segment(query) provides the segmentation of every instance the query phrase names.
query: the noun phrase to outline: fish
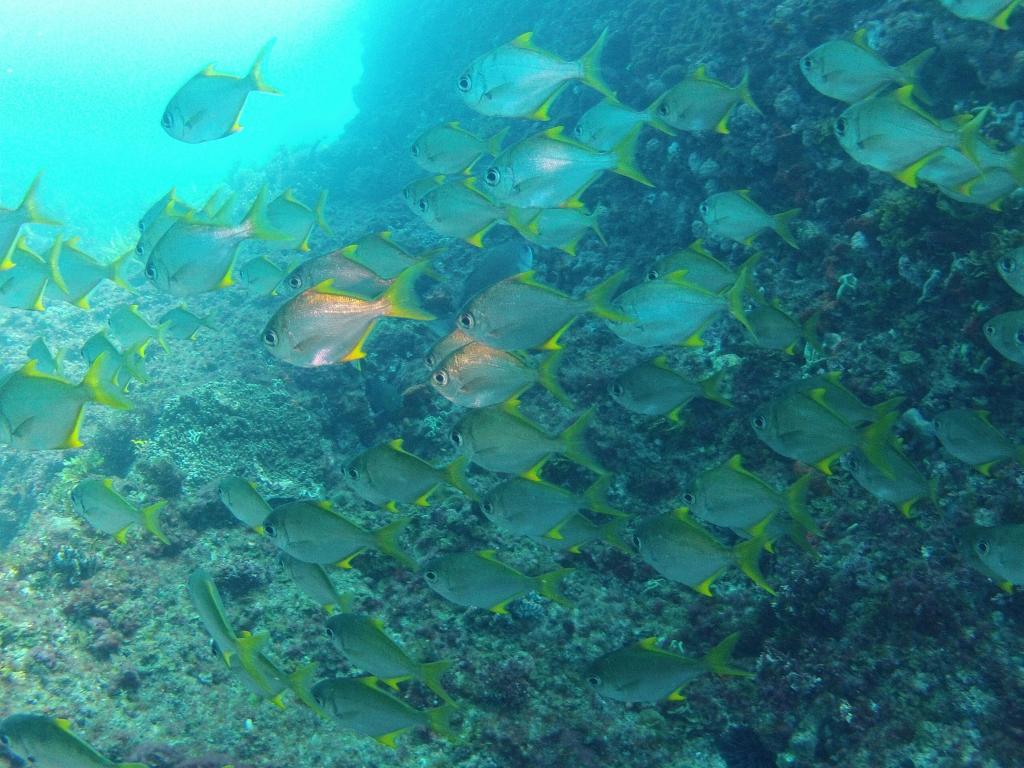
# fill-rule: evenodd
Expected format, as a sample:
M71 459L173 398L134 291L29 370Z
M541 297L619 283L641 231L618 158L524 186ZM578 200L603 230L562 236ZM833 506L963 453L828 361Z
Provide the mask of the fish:
M821 312L814 312L805 322L801 323L784 310L781 304L776 298L769 302L759 301L746 314L751 331L747 331L748 338L755 346L768 350L781 351L788 355L794 355L797 349L809 344L813 349L821 349L817 333L817 325Z
M609 151L619 144L638 126L648 125L670 136L674 136L676 132L656 115L657 101L645 110L639 111L634 110L614 99L606 97L585 112L576 123L573 129L573 137L578 141L598 151Z
M499 281L469 301L456 317L457 326L477 341L497 349L510 350L542 349L547 350L561 350L559 339L580 314L589 313L612 322L631 322L630 317L611 307L609 303L627 273L623 270L610 276L578 298L567 295L537 281L534 272L530 271Z
M398 545L397 540L411 518L403 518L373 531L367 531L346 518L325 501L300 500L276 507L264 521L264 532L277 547L290 556L304 562L324 565L335 564L345 569L350 568L352 559L366 549L374 550L391 557L405 567L415 569L415 560Z
M982 21L1002 30L1009 30L1008 21L1013 12L1020 4L1021 0L940 0L941 4L958 17L964 19Z
M221 479L217 486L220 500L236 519L258 532L263 532L263 523L272 512L272 508L251 482L242 477L234 476L229 476Z
M346 256L341 249L326 254L312 258L295 266L285 275L274 289L275 294L293 296L330 279L333 288L366 297L378 297L393 283L394 278L384 278L368 267ZM412 260L406 268L418 263Z
M225 137L243 130L239 120L249 94L254 91L279 95L280 91L268 85L263 79L262 70L264 61L275 41L271 39L261 48L248 74L242 78L217 72L210 64L185 83L170 100L166 107L161 120L161 126L170 137L186 143L201 143Z
M87 743L71 732L70 721L51 718L38 714L14 713L0 721L0 743L23 760L36 768L148 768L142 763L116 763L103 756Z
M742 102L759 114L763 114L753 99L749 87L749 73L745 71L739 83L733 86L708 76L705 66L700 66L696 71L662 95L652 106L654 115L670 128L685 132L714 131L721 134L728 134L730 120L737 106Z
M560 522L556 528L544 535L527 537L532 541L552 551L578 554L582 552L582 548L596 541L601 541L627 555L634 553L622 538L628 518L614 518L608 522L598 524L593 522L585 515L577 513Z
M292 190L289 189L267 204L265 216L270 228L288 237L273 241L268 245L277 250L298 250L304 252L309 252L309 239L317 228L330 236L331 230L323 214L327 198L327 190L322 191L315 206L311 208L296 198Z
M178 218L195 210L184 201L177 197L176 190L173 186L167 193L153 204L139 220L138 227L140 234L145 234L149 231L164 218Z
M607 210L600 207L591 213L584 208L557 208L527 209L509 208L507 216L508 222L517 232L530 242L545 248L554 248L562 251L574 257L579 243L588 233L593 232L603 244L608 245L599 225L599 217Z
M315 664L300 664L292 673L288 674L261 652L262 647L266 645L268 637L264 632L256 635L244 630L236 641L238 653L225 659L225 665L235 678L239 680L250 693L269 702L279 709L285 709L283 695L286 690L292 691L302 703L322 717L324 711L319 707L310 690L309 684L315 672Z
M700 381L693 381L681 375L670 366L665 356L659 356L633 367L617 377L609 386L609 393L614 400L628 410L641 415L663 417L674 423L680 423L682 410L694 399L699 397L731 407L732 403L719 391L724 372L720 371Z
M446 182L446 176L438 174L438 175L431 176L415 180L404 187L402 191L403 200L413 213L419 213L418 203L427 193Z
M433 248L418 254L414 254L393 240L392 231L385 230L377 233L367 235L339 250L341 255L369 269L381 278L389 281L411 267L432 259L442 252L443 248Z
M926 499L936 502L937 484L922 474L907 457L900 443L897 439L883 449L884 462L891 472L890 477L869 461L861 449L855 449L843 458L843 464L850 472L861 487L879 500L896 506L904 517L909 518L913 517L913 507L919 500Z
M10 209L0 206L0 249L6 249L18 240L24 225L37 224L47 226L56 226L62 223L42 213L36 198L42 175L41 171L34 178L17 208Z
M530 271L534 262L534 251L530 245L511 240L486 249L474 262L474 268L465 281L457 306L465 306L469 301L504 279Z
M170 351L165 338L170 326L166 322L156 326L151 323L140 313L138 304L124 304L112 311L108 319L108 328L124 349L130 349L134 351L140 356L144 356L151 342L156 341L164 351Z
M91 365L100 359L99 380L110 383L123 392L127 392L133 380L142 383L147 383L149 379L144 367L144 360L135 349L120 350L109 338L105 332L101 331L88 338L81 348L81 354L87 364Z
M561 568L536 576L528 576L500 561L493 550L451 554L433 558L423 565L423 577L429 587L447 600L465 607L485 608L496 614L505 614L511 602L531 592L536 592L546 598L566 607L571 607L571 602L560 592L560 583L569 574L573 572L573 568Z
M558 455L599 475L609 474L592 456L586 444L585 431L593 415L593 409L584 410L565 430L553 435L520 413L518 401L508 401L500 405L473 411L465 415L451 431L450 438L456 449L465 452L473 463L489 471L508 474L524 474L537 478L540 469L553 455Z
M62 236L58 235L51 248L49 258L52 277L51 285L58 289L59 297L71 304L86 310L90 308L88 296L104 280L108 280L123 289L132 290L124 273L133 252L128 250L111 262L102 263L87 254L78 247L78 237L64 242Z
M428 173L437 174L460 174L469 175L477 161L485 155L494 156L498 155L509 128L505 127L488 138L482 138L464 128L457 121L445 123L431 127L418 137L410 149L413 160Z
M38 337L27 350L27 359L31 360L35 360L37 370L42 373L60 376L65 354L65 350L60 350L56 353L51 352L43 337Z
M731 548L722 544L694 520L685 507L644 520L634 531L634 541L642 560L667 579L685 584L700 594L711 597L711 585L734 564L756 585L773 595L775 591L765 580L759 565L759 556L766 543L764 536L757 536L742 542Z
M489 490L480 502L480 511L494 524L505 530L518 535L558 539L562 536L558 528L571 517L586 509L611 517L624 518L629 516L609 505L605 496L611 478L602 476L581 495L562 487L537 478L515 477L505 480Z
M432 370L450 354L476 340L457 327L448 334L437 341L424 357L424 364L428 370Z
M649 281L657 280L673 272L683 272L686 281L712 293L718 293L733 286L737 280L739 274L730 267L713 256L704 246L702 240L696 240L684 249L663 257L645 274L645 279Z
M991 423L989 411L957 408L944 411L933 418L936 436L947 451L957 459L973 466L985 476L989 476L996 465L1006 461L1016 461L1024 465L1024 447L1018 447Z
M588 665L586 673L588 684L604 697L618 701L630 703L684 700L682 690L695 679L705 674L751 677L751 673L732 666L732 652L739 638L739 632L725 638L702 658L691 658L660 648L657 637L648 637L636 643L606 654Z
M1003 313L992 318L983 325L983 332L990 345L1005 358L1018 365L1024 365L1024 310L1016 310Z
M44 296L53 277L52 271L48 263L28 246L23 235L19 237L8 249L3 262L0 266L0 305L10 308L37 311L45 311Z
M322 565L314 563L307 563L280 552L279 557L282 567L302 593L324 609L328 615L332 615L336 608L344 612L350 609L353 601L352 594L342 595L338 593L326 570Z
M416 727L424 727L445 738L452 738L449 720L455 706L447 702L433 709L422 710L414 709L403 701L378 687L376 677L370 676L359 678L337 678L318 681L312 688L312 693L317 705L346 728L362 735L370 736L380 743L390 748L395 748L397 739L405 733Z
M885 462L884 448L887 443L889 432L900 414L893 411L879 412L874 421L863 428L843 417L842 413L831 405L826 387L786 392L758 408L750 422L757 438L779 454L815 467L827 475L831 474L830 464L855 447L860 447L869 461L891 478L891 470Z
M536 46L532 40L534 32L527 32L475 59L456 79L457 90L468 107L482 114L501 117L517 117L541 121L548 120L550 108L557 97L571 81L579 81L607 97L614 98L614 94L604 82L600 73L600 59L607 37L605 29L591 48L577 61L566 61Z
M806 498L812 475L807 472L784 490L780 492L743 466L742 456L736 453L723 464L702 473L696 480L692 491L683 494L683 502L694 516L719 527L728 528L746 538L755 538L767 532L771 537L770 524L785 517L795 522L803 531L820 535L821 531L807 511Z
M961 529L958 533L958 542L960 551L969 565L997 583L1001 590L1012 594L1014 586L1024 583L1024 524L1007 524L988 527L973 525Z
M112 384L99 378L106 358L101 355L90 367L80 383L75 384L57 375L41 373L35 360L30 360L20 368L6 374L0 381L0 443L16 448L30 450L61 450L82 447L79 434L86 404L95 403L118 409L128 409L132 405L112 388Z
M123 544L127 543L127 532L132 525L140 525L165 545L170 545L170 541L161 528L159 513L166 505L168 501L162 500L141 508L135 506L115 490L111 478L87 478L77 484L71 493L72 508L98 530L114 536L118 543Z
M157 328L164 328L164 339L194 340L202 327L213 329L216 327L212 324L212 316L201 317L190 311L183 305L179 305L163 314L157 321Z
M892 92L858 102L848 107L835 122L834 132L843 149L858 163L892 175L907 186L916 187L918 173L944 149L953 148L963 151L972 160L978 144L978 133L988 113L988 108L984 109L971 119L955 127L944 124L923 110L914 100L914 86L906 85Z
M386 317L430 321L436 318L421 307L415 289L416 280L430 265L423 260L402 272L378 298L368 299L334 288L330 279L302 292L281 306L270 319L261 335L264 345L273 356L292 365L311 367L348 362L366 357L364 347L380 319Z
M506 220L507 210L497 205L478 188L476 177L445 180L439 177L440 181L435 187L424 194L416 201L413 210L431 229L440 234L461 239L476 247L483 248L483 237L497 224Z
M759 234L767 230L772 230L785 242L795 249L800 249L790 229L790 221L801 212L799 208L791 209L778 214L769 214L750 197L749 189L712 194L700 204L699 211L708 229L713 235L730 239L748 246L752 244Z
M398 503L428 506L430 496L443 485L451 486L471 499L476 499L476 494L465 475L466 457L460 457L445 466L436 468L403 448L403 440L397 439L371 448L356 457L344 470L346 484L364 500L396 512Z
M535 367L521 354L493 348L476 340L455 350L442 360L430 374L429 383L434 390L454 404L469 408L480 408L501 403L516 397L535 385L540 385L564 404L571 402L555 376L561 360L561 350L549 352L541 363Z
M231 657L238 653L237 645L238 637L228 617L219 591L213 578L205 569L198 568L189 575L187 587L191 602L201 622L208 633L216 649L226 663L230 665Z
M246 288L259 295L266 296L272 296L277 295L277 288L288 274L293 265L282 267L266 256L260 256L249 260L239 269L239 277Z
M755 255L744 264L734 284L723 292L713 293L687 281L685 271L672 272L656 280L645 281L620 293L610 305L633 321L628 323L606 323L612 332L628 343L643 347L658 347L673 344L688 346L704 346L702 334L717 317L727 311L745 327L749 325L743 307L744 296L750 290L750 275L759 256Z
M275 241L287 236L272 229L266 217L266 190L264 186L241 222L236 226L227 226L214 222L203 221L191 216L177 219L155 245L147 260L144 272L147 279L160 290L175 296L185 296L221 289L233 284L232 273L239 248L243 242L252 239Z
M389 687L397 691L399 683L409 680L418 680L447 703L455 704L441 683L442 676L451 667L451 661L419 662L412 659L406 652L387 632L382 620L363 614L345 612L333 615L327 620L325 632L334 646L351 664L375 677Z
M825 96L849 103L854 103L874 95L889 86L917 85L920 71L937 50L933 47L921 52L898 67L890 66L868 43L868 29L862 28L853 33L852 38L831 40L818 46L800 59L801 72L812 86Z
M635 164L636 141L639 135L638 125L611 151L599 152L568 137L563 126L556 126L517 142L500 153L482 175L483 189L498 206L525 208L580 207L579 196L607 170L650 187L654 185Z

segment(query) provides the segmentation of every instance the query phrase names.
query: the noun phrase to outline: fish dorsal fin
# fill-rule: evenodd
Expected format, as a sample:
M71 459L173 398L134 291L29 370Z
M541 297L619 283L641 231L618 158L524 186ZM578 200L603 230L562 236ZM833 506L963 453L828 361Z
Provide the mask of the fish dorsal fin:
M111 478L104 478L102 481L103 486L112 491L114 490L113 486L113 482Z
M668 362L667 356L663 354L653 358L650 362L651 365L662 370L674 372Z
M388 442L387 445L392 449L398 452L403 453L409 453L403 448L404 442L404 438L398 438Z
M451 121L447 123L447 126L454 129L460 129L461 127L459 121Z
M509 44L514 47L529 50L538 50L532 43L533 31L529 31L522 34L513 39Z
M939 125L938 121L930 114L917 104L914 98L914 84L909 84L899 88L892 93L892 97L900 104L910 110L927 120L934 125Z
M477 556L482 559L497 563L502 563L498 559L496 555L496 550L492 549L488 549L486 550L480 550L476 552Z
M989 427L994 428L990 420L990 411L982 409L975 410L975 414Z
M690 516L690 511L688 507L680 507L675 509L672 513L675 518L686 523L691 523L693 522Z
M371 625L382 632L385 631L385 624L383 620L373 616L370 620Z
M321 499L314 502L315 506L328 511L333 510L333 506L329 499Z
M378 233L378 237L383 240L390 242L392 238L392 234L393 234L391 230L384 230Z
M636 643L636 647L647 651L660 650L658 647L658 639L655 635L645 638L640 640Z
M54 719L54 723L62 730L69 733L71 732L71 724L69 720L61 718Z
M692 74L692 79L702 81L706 81L710 80L706 72L706 65L701 64Z
M712 257L712 255L704 245L702 239L698 239L689 245L688 249L703 256Z
M868 31L866 28L860 28L854 32L850 39L853 44L862 49L868 51L872 51L867 41Z

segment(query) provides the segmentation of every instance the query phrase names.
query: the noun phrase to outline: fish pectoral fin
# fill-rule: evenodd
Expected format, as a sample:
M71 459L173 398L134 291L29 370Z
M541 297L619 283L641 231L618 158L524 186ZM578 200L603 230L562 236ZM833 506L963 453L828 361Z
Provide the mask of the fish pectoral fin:
M202 120L206 113L205 109L198 111L185 120L184 126L190 129L196 125Z

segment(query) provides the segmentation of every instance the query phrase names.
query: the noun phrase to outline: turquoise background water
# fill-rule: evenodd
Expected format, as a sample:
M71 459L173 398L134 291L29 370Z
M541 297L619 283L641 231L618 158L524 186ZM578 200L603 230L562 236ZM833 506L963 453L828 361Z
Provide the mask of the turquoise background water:
M82 234L93 249L135 240L139 215L172 185L185 199L200 201L236 168L259 166L279 149L335 138L357 111L350 92L360 76L362 46L351 0L260 0L258 14L247 0L220 0L189 8L180 3L156 3L131 0L45 0L37 4L0 0L0 205L14 207L37 170L45 171L42 193L47 212L64 220L70 233ZM265 80L288 97L252 93L242 115L243 132L219 141L192 146L171 139L159 125L166 103L182 84L211 62L218 71L241 76L248 71L260 47L273 36L278 40L264 67Z

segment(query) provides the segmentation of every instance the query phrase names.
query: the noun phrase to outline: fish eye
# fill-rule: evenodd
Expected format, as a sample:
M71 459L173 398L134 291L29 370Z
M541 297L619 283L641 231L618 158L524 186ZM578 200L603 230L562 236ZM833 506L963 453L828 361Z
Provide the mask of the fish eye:
M418 145L414 144L411 148L411 154L414 158L419 156L420 152Z
M322 709L325 707L325 701L322 697L318 696L314 696L314 700L318 707Z
M577 124L573 130L574 135L578 137L582 137L583 133L582 124Z
M300 288L302 285L302 278L298 275L292 275L288 280L288 284L291 288L296 289Z
M449 379L447 373L442 370L438 370L433 374L432 379L433 383L438 386L442 387L447 385Z
M464 312L459 315L458 319L458 323L462 328L471 329L475 326L475 320L473 314L468 312Z
M651 269L646 273L645 278L648 281L653 281L658 280L661 276L659 271L655 269Z
M614 397L621 397L624 393L624 386L620 383L614 383L609 387L610 394Z
M996 330L994 324L989 323L984 326L984 331L985 335L991 337L995 335Z
M351 466L345 469L345 474L348 479L354 481L358 480L360 476L359 470L355 466Z
M457 447L461 447L463 443L463 437L461 433L458 429L454 429L450 434L450 439L453 444Z
M278 341L278 337L275 331L268 329L263 333L262 337L264 342L268 346L273 347L277 345Z
M766 428L767 424L766 418L762 415L757 415L752 420L752 424L754 428L758 430L762 430Z
M421 212L427 212L428 208L428 202L424 199L420 199L417 206Z
M595 688L599 687L601 683L601 678L595 675L591 676L587 679L589 685Z
M1015 271L1016 267L1016 263L1011 257L1006 257L1000 261L999 266L1000 271L1007 273L1011 273Z
M687 492L682 497L685 504L689 506L695 504L695 497L693 493Z
M707 216L709 212L709 207L706 203L702 203L699 207L699 211L702 216Z
M325 634L327 638L333 640L335 636L335 634L332 628L328 626L329 627L325 627Z
M144 250L145 250L143 245L141 242L136 245L135 250L136 255L141 256L144 254Z
M457 86L460 91L464 93L468 92L472 86L472 81L471 77L467 74L462 74L459 78L457 82Z
M7 746L11 743L10 737L6 734L0 734L0 744Z
M169 110L164 113L162 118L161 123L164 128L170 128L172 124L173 120Z
M837 119L835 126L835 131L837 135L841 137L845 135L847 128L847 119L843 117Z
M438 578L438 574L434 571L427 571L424 575L425 580L429 582L435 582Z
M211 638L208 645L209 651L214 657L218 656L220 652L218 647L215 641Z
M140 219L138 223L138 228L140 232L144 232L145 226L145 221Z
M271 538L276 538L276 530L275 526L271 525L264 525L263 529L266 535Z
M490 515L494 511L494 507L493 502L489 501L483 501L480 506L482 512L486 515Z
M812 60L809 56L805 56L805 57L801 59L801 67L803 71L808 72L813 68L813 64Z
M1019 328L1015 335L1015 339L1018 344L1024 344L1024 328Z
M151 263L146 265L145 270L145 274L147 278L151 279L155 279L157 274L156 266ZM141 248L141 246L138 247Z
M988 541L984 539L981 539L976 542L975 547L978 554L983 556L987 554L990 549L990 545Z
M658 106L657 111L658 115L664 117L668 116L669 112L668 103L664 102Z
M497 168L492 166L487 171L485 175L485 182L491 186L495 186L501 181L501 175Z
M635 534L630 538L635 548L639 551L642 547L642 543L640 537Z

